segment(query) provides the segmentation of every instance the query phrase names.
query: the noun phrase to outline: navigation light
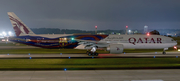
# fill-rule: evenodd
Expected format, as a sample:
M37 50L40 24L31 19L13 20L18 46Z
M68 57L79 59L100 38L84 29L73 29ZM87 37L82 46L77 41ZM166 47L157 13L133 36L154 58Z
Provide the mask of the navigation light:
M178 47L174 46L174 49L177 50L177 48Z

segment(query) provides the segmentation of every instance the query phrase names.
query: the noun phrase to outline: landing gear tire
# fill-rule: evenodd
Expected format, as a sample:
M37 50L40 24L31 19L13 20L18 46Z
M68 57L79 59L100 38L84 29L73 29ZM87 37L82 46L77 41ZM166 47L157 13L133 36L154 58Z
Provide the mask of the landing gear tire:
M164 50L162 54L164 54L165 56L166 52Z
M87 51L88 56L98 56L98 53L94 52L96 53L88 52Z
M96 56L98 56L98 53L95 53Z
M165 55L166 54L165 50L168 50L168 48L164 48L163 53L161 53Z
M91 52L88 52L88 56L91 56L92 55Z

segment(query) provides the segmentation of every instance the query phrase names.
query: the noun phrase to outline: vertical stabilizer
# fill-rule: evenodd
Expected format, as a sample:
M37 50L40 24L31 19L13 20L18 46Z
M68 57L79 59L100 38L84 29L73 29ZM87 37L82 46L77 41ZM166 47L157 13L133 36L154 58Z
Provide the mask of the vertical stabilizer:
M16 36L29 35L33 35L34 34L31 29L28 28L16 15L12 12L8 12L8 15L14 30L16 34Z

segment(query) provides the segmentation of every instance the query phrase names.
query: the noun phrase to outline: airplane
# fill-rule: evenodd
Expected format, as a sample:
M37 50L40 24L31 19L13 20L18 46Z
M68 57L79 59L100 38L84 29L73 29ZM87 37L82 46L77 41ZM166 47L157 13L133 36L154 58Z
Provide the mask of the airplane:
M53 35L47 34L36 34L28 27L12 12L8 12L8 15L14 30L16 35L15 37L11 37L10 36L9 41L11 41L28 45L30 45L45 48L59 48L57 49L63 48L82 49L90 49L92 50L87 52L87 54L90 56L94 56L94 55L98 56L98 53L96 53L96 49L103 48L104 48L110 52L110 54L119 54L123 53L123 50L126 49L163 49L163 50L162 54L166 54L165 50L168 50L169 47L172 47L178 43L174 40L172 38L159 35L116 35L94 35L68 34L51 34Z

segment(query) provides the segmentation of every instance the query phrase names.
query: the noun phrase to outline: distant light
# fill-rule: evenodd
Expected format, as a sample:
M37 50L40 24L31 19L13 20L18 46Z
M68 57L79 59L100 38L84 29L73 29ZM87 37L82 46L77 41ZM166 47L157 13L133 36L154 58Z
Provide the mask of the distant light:
M125 27L128 28L128 26Z
M71 40L74 40L74 38L71 38Z
M67 40L67 38L64 38L64 40Z
M175 57L178 58L178 56Z
M180 51L180 49L177 50Z
M31 57L30 58L31 60Z
M67 69L64 69L65 72Z
M127 31L130 32L131 32L131 30Z
M148 31L147 36L149 36L150 35Z
M94 58L93 56L92 58Z
M7 35L6 32L2 32L2 33L5 37Z
M154 57L155 59L155 56Z
M4 39L2 39L2 41L7 41Z
M71 58L70 56L69 59Z
M8 33L10 37L12 34L12 32L10 31Z
M94 27L97 29L97 26Z
M30 56L30 53L29 54Z

